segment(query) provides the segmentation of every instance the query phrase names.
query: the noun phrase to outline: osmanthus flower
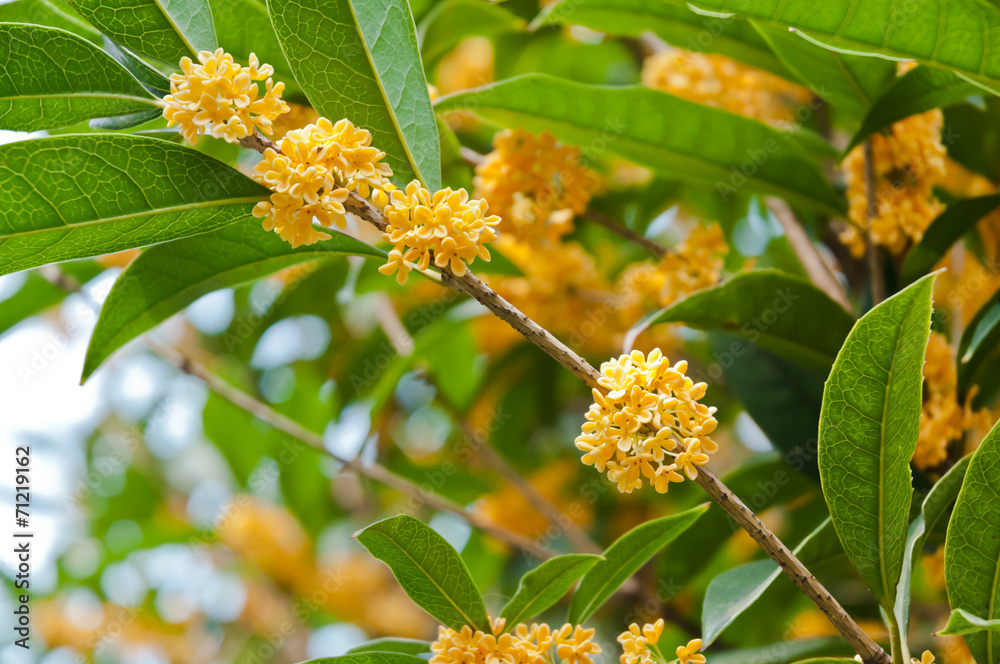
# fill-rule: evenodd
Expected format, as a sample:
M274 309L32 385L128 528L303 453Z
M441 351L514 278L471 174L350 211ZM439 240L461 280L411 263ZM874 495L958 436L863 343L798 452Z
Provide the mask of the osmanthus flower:
M553 649L564 664L594 664L589 655L601 653L601 647L593 641L595 630L567 624L554 632L547 624L518 625L511 632L504 632L505 618L491 619L491 631L487 633L465 626L457 631L444 626L439 627L438 639L431 644L431 664L549 664L552 660L549 655Z
M254 53L249 56L249 66L244 67L234 61L233 57L220 48L214 52L200 51L197 64L187 57L180 59L181 72L170 75L171 93L165 97L163 114L170 126L177 125L184 138L193 146L199 134L207 134L234 143L258 131L270 135L272 130L272 122L290 107L280 98L285 84L272 82L273 68L269 65L260 65ZM257 82L264 82L263 97Z
M687 363L681 360L672 366L657 348L647 356L638 350L601 364L598 384L602 389L593 389L594 402L588 410L581 434L574 443L583 452L582 463L594 466L618 485L619 491L627 493L642 486L643 477L660 493L666 493L670 483L683 481L682 471L690 479L698 478L698 470L718 448L709 436L716 429L715 408L700 403L707 389L706 383L695 383L686 375Z
M919 659L915 657L911 657L911 664L935 664L936 659L934 655L929 651L925 650Z
M390 193L384 211L389 225L384 234L384 239L394 245L388 256L387 263L378 269L385 275L395 274L399 283L404 285L414 264L420 269L427 269L432 261L439 268L449 267L458 276L464 276L468 265L478 257L488 261L491 255L485 245L498 237L494 228L500 223L500 217L488 214L488 205L485 199L470 199L465 189L442 189L433 194L414 179L404 190L395 190Z
M664 623L663 619L659 619L653 624L645 624L641 627L636 623L631 624L628 631L621 633L617 638L623 650L620 660L621 664L667 664L667 660L658 644L663 631ZM699 639L690 640L685 646L676 647L676 658L670 661L684 664L705 664L706 658L699 653L703 642Z
M366 198L374 192L376 200L393 187L389 180L392 174L391 167L382 161L386 154L371 146L371 134L344 119L334 123L322 116L316 123L288 132L276 144L277 150L268 147L253 172L253 178L273 191L270 199L257 204L252 212L255 216L264 218L264 229L276 231L294 247L310 244L331 237L315 228L314 219L325 227L346 227L346 211L344 203L352 191Z
M586 209L592 195L602 187L598 174L580 162L580 149L559 143L552 134L545 132L537 136L522 129L507 129L494 136L494 148L476 168L475 195L486 198L503 220L501 230L527 240L543 238L555 241L572 230L573 217Z

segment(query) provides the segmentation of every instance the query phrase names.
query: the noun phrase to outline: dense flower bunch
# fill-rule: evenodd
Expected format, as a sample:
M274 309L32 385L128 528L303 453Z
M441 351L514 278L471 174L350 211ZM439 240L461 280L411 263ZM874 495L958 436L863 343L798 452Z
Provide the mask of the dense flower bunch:
M164 97L163 115L168 121L168 126L178 125L181 133L192 146L199 134L207 134L235 143L258 130L265 134L271 135L272 123L279 115L288 111L290 107L280 98L285 84L272 82L273 66L259 64L255 54L249 55L249 67L243 67L221 48L214 52L202 51L198 54L199 65L186 56L179 62L183 73L170 75L171 93ZM265 81L265 93L261 98L258 81Z
M385 275L396 274L398 283L405 284L413 263L420 269L427 269L432 259L438 268L449 267L458 276L464 276L468 265L478 256L488 261L491 255L485 245L497 238L494 228L501 220L495 215L487 216L488 206L484 199L470 199L465 189L454 190L447 188L432 194L415 180L403 190L392 191L384 211L389 224L384 234L384 239L395 246L389 253L387 263L378 269Z
M698 224L686 239L669 251L658 264L642 263L630 266L619 279L619 291L651 300L660 306L665 306L694 292L715 285L720 281L724 257L729 251L721 226L714 224Z
M705 383L695 383L685 375L687 363L681 360L672 366L659 349L654 349L647 357L639 350L601 364L599 384L606 394L595 388L593 392L594 399L575 444L584 454L581 461L603 472L607 469L609 479L617 483L619 491L627 493L642 486L642 476L660 493L666 493L670 483L683 481L682 471L692 480L698 476L698 467L704 465L718 448L709 436L716 429L715 408L698 403L708 389Z
M253 172L253 178L273 191L269 200L258 203L252 212L256 217L264 217L264 229L277 232L294 247L311 244L331 236L316 229L313 223L314 218L324 227L336 226L342 228L347 224L344 203L351 192L367 197L374 191L380 194L392 188L388 178L392 175L391 168L383 161L385 154L371 146L371 134L366 130L355 127L350 121L343 119L334 124L324 117L315 123L289 132L276 144L278 149L268 148Z
M601 646L594 641L595 630L567 624L554 631L548 624L517 625L513 632L504 633L505 619L492 619L490 634L466 626L457 631L444 626L439 627L439 637L431 646L433 655L430 660L431 664L547 664L550 660L547 654L554 649L557 657L565 664L593 664L592 655L602 653Z
M900 255L910 243L919 241L932 220L945 209L934 195L932 189L945 175L945 150L940 139L944 116L939 108L895 122L886 134L876 133L871 138L875 187L876 215L869 220L865 167L864 146L858 146L849 153L843 164L847 186L851 226L847 226L840 232L840 239L857 259L864 255L866 245L860 229L867 229L870 241L889 250L893 255Z
M669 48L647 58L643 63L642 80L647 87L657 89L704 104L723 108L729 111L770 123L794 121L794 107L809 102L811 94L808 90L771 74L736 62L720 55L696 53L677 48Z
M620 658L621 664L647 664L662 663L667 661L658 645L664 626L664 619L659 619L653 624L645 624L641 627L635 623L631 624L628 630L620 634L617 639L622 646L623 652ZM684 646L677 647L675 651L676 659L680 664L705 664L706 659L704 655L700 654L702 643L701 639L694 639Z
M946 460L949 444L962 438L967 431L975 428L986 430L993 424L988 408L978 411L971 410L971 402L975 395L975 389L967 396L965 405L959 404L957 392L957 374L954 355L947 339L941 333L931 332L927 348L923 370L925 385L918 440L913 462L919 468L925 470L936 468Z
M507 129L494 136L494 148L476 168L475 195L486 198L503 220L501 230L529 240L543 237L555 241L572 230L573 217L586 209L592 195L600 189L600 179L595 172L580 163L580 149L559 143L549 131L537 136L522 129Z

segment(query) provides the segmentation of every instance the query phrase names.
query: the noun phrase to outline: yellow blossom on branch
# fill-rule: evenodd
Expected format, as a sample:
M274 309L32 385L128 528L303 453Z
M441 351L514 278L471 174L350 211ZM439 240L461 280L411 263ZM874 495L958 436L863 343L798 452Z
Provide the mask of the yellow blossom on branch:
M392 174L391 167L382 161L386 154L371 146L371 134L343 119L334 124L322 116L316 123L287 133L276 145L278 149L268 148L254 170L253 178L273 191L269 200L258 203L252 212L256 217L264 217L264 229L277 232L294 247L311 244L331 236L316 229L313 223L314 218L324 227L336 226L342 228L346 225L346 210L343 205L351 191L367 198L373 191L381 193L392 188L389 178Z
M207 134L235 143L257 131L271 135L272 121L290 108L280 97L285 84L272 82L273 66L259 64L255 54L250 54L248 67L242 66L220 48L214 52L202 51L198 54L198 65L186 56L179 62L182 72L170 75L171 93L164 97L164 116L168 121L168 126L178 125L182 135L192 146L199 134ZM264 82L265 91L262 97L257 82Z
M601 653L601 648L593 639L595 630L567 624L554 631L546 624L519 625L511 632L504 632L505 618L491 619L491 631L487 633L465 626L458 631L440 625L438 639L431 644L432 656L430 660L431 664L546 664L551 661L547 654L553 649L564 664L594 664L591 655Z
M581 434L574 443L583 453L582 462L604 472L607 468L608 478L617 483L619 491L627 493L642 486L643 476L660 493L666 493L670 483L683 481L682 471L691 480L697 478L698 470L718 448L709 436L716 429L715 408L698 403L708 389L705 383L695 383L685 375L687 363L681 360L672 366L657 348L647 357L639 350L601 364L599 384L605 391L593 389L594 401L586 415Z
M498 238L494 229L501 219L496 216L487 216L488 206L484 199L470 199L466 190L445 188L432 194L415 180L403 190L392 191L384 211L389 225L384 234L384 239L394 245L387 262L379 271L387 275L396 274L398 283L405 284L414 263L420 269L427 269L432 261L439 268L449 267L458 276L464 276L468 265L478 257L488 261L491 256L485 244Z
M554 241L572 230L572 218L586 209L592 195L600 189L601 183L597 174L580 162L580 149L560 143L552 134L545 132L538 136L521 129L506 129L494 137L494 148L476 168L475 195L486 198L503 220L501 230L528 240L544 237Z

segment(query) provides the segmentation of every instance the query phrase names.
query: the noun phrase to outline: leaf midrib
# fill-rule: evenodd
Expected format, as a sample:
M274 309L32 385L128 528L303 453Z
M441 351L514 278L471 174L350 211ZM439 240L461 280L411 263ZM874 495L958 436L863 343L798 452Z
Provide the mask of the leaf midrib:
M175 33L196 59L199 52L189 40L182 30L180 28L170 13L162 4L161 0L153 0L154 3L161 12L173 29Z
M211 207L217 207L247 203L255 203L261 201L264 197L238 197L240 198L220 199L198 203L194 203L171 207L159 208L111 217L105 217L83 222L54 226L16 233L0 234L0 245L12 239L17 239L34 235L60 231L73 230L144 217Z
M111 93L91 92L86 93L72 92L55 94L31 94L23 95L21 94L8 96L4 95L0 95L0 102L8 100L39 99L47 99L52 98L56 99L73 98L85 98L116 99L139 102L156 107L161 107L162 105L159 100L153 97L138 97L127 95Z
M596 602L596 598L610 585L616 574L615 569L610 576L602 584L597 587L598 592L593 593L590 599L583 608L586 614L579 616L582 622L586 617L592 614L590 607ZM672 525L670 530L666 531L644 546L640 547L634 554L627 557L618 566L619 570L627 563L633 560L649 547L654 545L659 539L675 527ZM629 574L626 578L630 578L633 574Z
M569 567L563 570L562 574L553 577L551 581L542 586L540 590L532 597L524 607L516 616L512 616L509 620L511 626L515 625L519 622L522 615L524 615L531 606L536 603L538 598L547 590L556 583L559 577L569 572L579 566L586 563L586 560L581 560L573 564Z
M425 577L437 588L440 593L455 609L466 621L466 625L478 627L480 626L471 618L466 613L461 607L456 604L449 594L444 591L444 590L423 566L402 546L394 539L386 533L380 530L371 530L371 532L382 536L390 542L413 562L415 566L423 572Z

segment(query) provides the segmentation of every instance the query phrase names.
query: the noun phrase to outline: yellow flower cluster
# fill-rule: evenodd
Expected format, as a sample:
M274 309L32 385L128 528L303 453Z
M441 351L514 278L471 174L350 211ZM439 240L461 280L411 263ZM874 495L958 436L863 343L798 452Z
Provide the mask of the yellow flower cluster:
M431 646L433 655L430 660L431 664L546 664L550 661L547 655L553 648L557 657L565 664L594 664L591 656L602 652L600 645L594 641L595 630L567 624L553 631L548 624L517 625L513 632L504 632L505 618L491 620L491 633L485 633L467 626L458 631L440 625L438 638Z
M413 263L420 269L427 269L432 259L438 268L448 267L459 277L466 273L466 266L478 256L488 261L491 255L485 245L497 238L495 227L501 220L495 215L487 216L488 206L485 199L470 199L465 189L454 190L447 188L432 194L415 180L403 190L392 191L384 211L389 224L383 238L395 246L389 253L387 263L378 270L387 275L396 274L398 283L405 284Z
M366 197L373 191L381 193L392 188L388 178L393 174L389 165L383 162L385 154L371 146L371 134L343 118L335 124L322 117L314 124L288 132L276 143L278 150L269 147L253 172L253 178L273 191L269 200L258 203L252 212L256 217L264 217L264 229L276 231L294 247L311 244L331 236L317 230L312 222L314 218L324 227L336 226L342 228L347 224L344 203L352 191Z
M705 383L695 383L685 375L688 363L681 361L672 366L657 348L646 356L638 350L601 364L599 384L607 394L593 388L594 402L587 413L581 434L574 442L583 453L583 464L593 465L601 472L607 469L609 479L617 483L619 491L627 493L642 486L642 476L660 493L667 492L670 482L683 482L682 470L692 481L698 474L698 467L704 465L718 448L709 436L716 429L715 408L698 403L708 389Z
M641 300L650 300L660 306L666 306L696 291L715 285L720 281L724 255L728 254L729 249L721 228L716 222L708 225L700 224L693 229L687 238L666 254L658 264L646 263L635 264L626 269L619 279L618 290L628 296L637 297Z
M503 220L500 230L530 241L544 237L553 242L572 230L573 217L586 209L592 195L600 189L601 183L597 173L580 163L580 149L560 143L549 131L537 136L522 129L513 130L507 129L494 136L494 148L476 168L475 195L487 199Z
M163 115L168 121L168 126L178 125L181 133L192 146L199 134L207 134L234 143L254 133L255 129L270 135L273 120L290 109L280 97L285 84L272 82L273 66L259 64L255 54L249 55L249 67L243 67L220 48L214 52L202 51L198 54L199 65L186 56L179 62L183 73L170 75L171 93L164 97ZM260 96L258 81L265 81L265 96Z
M925 650L919 659L915 657L911 657L911 664L935 664L936 659L934 655L929 651Z
M703 104L720 107L729 111L770 123L795 121L794 108L810 101L811 94L808 90L771 74L736 62L720 55L696 53L677 48L669 48L647 58L643 63L642 80L647 87L661 90Z
M658 646L664 625L664 619L659 619L653 624L645 624L641 627L635 623L631 624L628 630L620 634L617 639L622 646L623 652L620 658L621 664L652 664L666 660ZM681 664L705 664L706 658L700 652L702 644L702 639L693 639L684 646L677 647L675 651L676 659Z
M975 395L975 388L967 395L965 407L958 402L957 389L957 374L954 355L947 339L941 333L931 332L925 356L923 371L925 382L924 395L917 446L913 459L914 465L923 470L934 469L947 459L949 443L962 438L967 431L976 428L986 430L993 424L988 409L972 411L971 402Z
M867 229L870 241L889 250L893 255L900 255L910 243L919 241L932 220L945 209L934 195L932 189L945 175L945 150L940 139L944 116L939 108L894 123L887 134L875 133L871 138L875 186L876 216L870 220L868 213L868 196L865 178L864 146L855 147L846 157L843 164L847 186L850 219L854 224L841 230L840 239L857 259L864 256L866 244L860 229Z

